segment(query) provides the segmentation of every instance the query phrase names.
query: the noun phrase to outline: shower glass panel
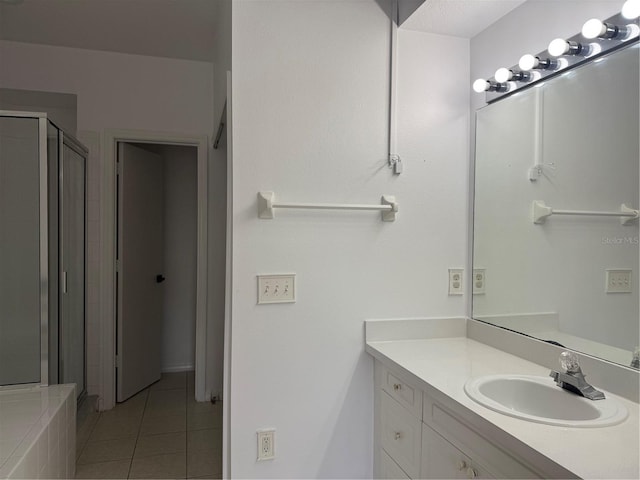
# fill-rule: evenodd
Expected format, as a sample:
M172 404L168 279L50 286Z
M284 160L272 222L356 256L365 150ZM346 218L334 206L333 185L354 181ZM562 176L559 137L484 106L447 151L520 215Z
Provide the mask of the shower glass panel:
M62 200L60 216L61 242L60 260L61 264L60 327L60 383L76 383L79 396L85 389L85 242L85 153L76 146L65 139L62 158Z
M41 257L40 178L40 139L38 118L0 117L0 385L40 383L42 379L41 370Z
M0 114L0 389L11 389L18 385L42 385L62 383L76 383L78 398L86 394L85 313L86 309L86 169L87 149L50 121L44 113L15 112L3 110Z

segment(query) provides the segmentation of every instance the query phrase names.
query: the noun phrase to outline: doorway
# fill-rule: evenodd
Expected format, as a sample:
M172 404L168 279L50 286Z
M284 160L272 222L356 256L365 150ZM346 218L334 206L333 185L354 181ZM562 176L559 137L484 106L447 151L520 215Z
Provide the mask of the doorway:
M105 244L102 257L103 282L101 289L104 296L103 327L102 391L100 397L100 410L112 409L117 400L121 401L134 392L135 384L141 389L145 382L152 382L160 378L158 370L175 371L195 369L195 396L198 401L208 400L205 393L206 283L207 247L207 137L174 136L169 134L132 131L107 131L105 138L105 160L102 174L105 181L103 200L104 237L114 240ZM175 355L165 349L168 357L163 359L162 332L153 339L149 331L144 328L137 335L145 340L145 346L141 348L131 347L131 351L139 351L138 359L153 356L154 370L147 365L137 379L119 393L117 386L124 377L116 374L116 366L126 369L126 355L118 341L120 334L128 335L119 321L127 319L118 316L118 305L119 274L116 270L116 260L119 249L118 214L118 154L122 144L154 156L163 151L190 152L191 158L196 157L196 183L190 190L196 194L195 246L188 247L189 254L194 254L195 278L191 277L192 286L195 281L195 305L193 301L193 290L190 286L191 300L187 309L192 317L195 311L195 325L192 329L179 327L180 333L195 340L182 350L194 360L180 363ZM153 284L163 289L171 279L163 272L153 270ZM157 300L145 303L162 303L165 313L155 314L162 316L171 311L171 302L168 310L164 308L165 300ZM176 329L167 328L167 337L175 336ZM174 257L185 255L186 248ZM188 351L193 347L193 357ZM127 259L123 258L125 270ZM162 265L155 270L166 268Z
M116 309L116 398L121 403L158 380L162 373L194 371L195 363L196 292L197 268L197 148L192 146L146 143L118 142L117 156Z

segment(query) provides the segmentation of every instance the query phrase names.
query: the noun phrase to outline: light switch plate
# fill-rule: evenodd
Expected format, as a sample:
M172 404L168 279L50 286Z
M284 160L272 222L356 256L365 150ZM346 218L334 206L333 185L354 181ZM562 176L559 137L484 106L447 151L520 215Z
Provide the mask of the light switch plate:
M606 293L632 293L632 269L608 269L606 272L606 284L605 289Z
M293 303L296 301L295 274L279 274L277 275L258 275L258 304L289 303Z

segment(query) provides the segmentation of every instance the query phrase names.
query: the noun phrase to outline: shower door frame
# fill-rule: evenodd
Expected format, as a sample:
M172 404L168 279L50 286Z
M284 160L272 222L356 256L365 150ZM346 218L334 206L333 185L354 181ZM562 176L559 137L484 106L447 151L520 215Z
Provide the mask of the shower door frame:
M36 386L47 386L49 381L49 317L48 313L49 305L48 301L49 275L48 234L48 166L47 143L47 125L49 121L46 113L0 110L0 117L13 118L30 118L38 121L38 151L39 173L39 231L40 311L40 381L36 382L10 385L0 385L0 390L12 390L20 388L30 388Z
M88 217L88 174L87 176L89 150L76 138L72 135L67 133L52 122L48 121L59 130L59 164L58 169L59 173L58 194L59 209L58 214L58 239L59 271L62 272L63 249L64 245L63 238L63 222L66 211L63 200L64 170L63 164L64 160L64 147L66 146L82 157L84 161L84 176L83 180L84 192L84 199L83 203L84 213L83 233L84 239L84 261L83 318L83 389L75 392L79 405L87 394L87 315L88 293L87 283L88 275L88 237L87 233ZM63 380L64 366L64 357L61 353L64 349L64 325L62 315L62 301L60 292L64 287L60 284L63 279L59 278L58 299L58 383Z

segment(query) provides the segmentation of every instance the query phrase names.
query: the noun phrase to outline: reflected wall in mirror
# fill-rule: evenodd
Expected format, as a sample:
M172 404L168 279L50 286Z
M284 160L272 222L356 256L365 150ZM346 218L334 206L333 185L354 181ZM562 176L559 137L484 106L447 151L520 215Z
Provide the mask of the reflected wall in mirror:
M634 44L544 83L493 103L477 111L473 268L485 270L485 293L473 297L473 317L506 328L627 366L631 364L633 351L640 339L639 319L638 272L639 256L637 219L625 226L618 217L552 215L542 224L533 224L532 203L538 200L557 210L617 212L623 203L634 209L639 208L639 46ZM630 293L608 293L607 270L630 271Z

